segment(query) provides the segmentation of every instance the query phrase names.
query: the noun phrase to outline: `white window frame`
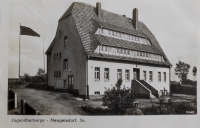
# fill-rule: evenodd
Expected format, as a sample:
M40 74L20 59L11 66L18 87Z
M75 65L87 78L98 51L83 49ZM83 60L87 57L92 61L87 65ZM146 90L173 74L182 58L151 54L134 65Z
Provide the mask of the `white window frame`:
M166 72L163 72L163 81L166 82Z
M146 80L146 71L143 71L143 75L145 82Z
M152 82L153 80L153 72L151 71L149 71L149 82Z
M121 79L120 78L122 79L122 69L117 69L117 79Z
M109 68L104 68L104 79L105 81L109 81Z
M158 82L161 82L161 72L158 72Z
M68 59L64 59L63 62L64 65L63 66L64 71L68 69Z
M125 79L126 81L130 81L130 70L126 69L125 72Z
M100 80L100 67L95 67L95 72L94 79L98 81Z

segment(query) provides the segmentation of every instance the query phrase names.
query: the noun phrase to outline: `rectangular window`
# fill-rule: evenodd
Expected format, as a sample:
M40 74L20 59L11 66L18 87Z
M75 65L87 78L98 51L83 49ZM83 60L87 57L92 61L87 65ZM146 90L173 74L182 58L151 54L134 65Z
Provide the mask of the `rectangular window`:
M117 69L117 79L123 78L122 77L122 69Z
M103 29L101 29L101 33L103 33Z
M146 53L143 53L143 57L147 56L146 55Z
M68 69L68 59L64 59L63 66L64 71L65 70Z
M163 72L164 80L165 83L166 81L166 72Z
M101 51L103 51L103 46L101 46Z
M130 55L130 51L128 50L127 49L127 54Z
M123 50L121 49L120 48L120 53L123 54Z
M109 36L110 35L110 31L108 31Z
M146 80L146 71L143 71L143 75L145 82Z
M143 54L141 51L140 54L141 58Z
M128 82L130 79L130 72L131 71L127 70L125 72L125 78Z
M66 49L67 45L67 36L65 36L64 39L64 46Z
M149 80L150 82L153 81L153 75L152 71L149 71Z
M105 47L105 51L107 51L107 47Z
M95 80L100 80L100 68L99 67L95 67Z
M109 68L104 68L104 80L109 80Z
M117 49L117 53L119 53L119 49Z
M59 54L59 60L61 60L61 51Z
M61 71L59 71L59 78L61 78Z
M64 85L62 86L66 87L67 85L66 80L64 80Z
M158 72L158 82L161 82L161 72Z

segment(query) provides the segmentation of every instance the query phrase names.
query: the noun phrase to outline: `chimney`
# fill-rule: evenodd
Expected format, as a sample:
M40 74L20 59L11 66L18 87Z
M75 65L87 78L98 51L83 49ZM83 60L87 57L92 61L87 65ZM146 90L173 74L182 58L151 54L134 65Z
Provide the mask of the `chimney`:
M96 11L98 18L100 18L101 12L101 4L102 3L98 2L96 4Z
M134 8L132 14L132 23L135 29L137 30L137 26L138 18L138 12L137 8Z

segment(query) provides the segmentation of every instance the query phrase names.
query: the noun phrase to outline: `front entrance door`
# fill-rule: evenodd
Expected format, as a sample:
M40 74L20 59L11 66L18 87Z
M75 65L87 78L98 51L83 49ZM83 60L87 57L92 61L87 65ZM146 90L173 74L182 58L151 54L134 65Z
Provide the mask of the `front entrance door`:
M133 79L141 80L140 79L140 70L137 68L133 68Z
M73 91L73 76L68 76L68 91L71 92Z

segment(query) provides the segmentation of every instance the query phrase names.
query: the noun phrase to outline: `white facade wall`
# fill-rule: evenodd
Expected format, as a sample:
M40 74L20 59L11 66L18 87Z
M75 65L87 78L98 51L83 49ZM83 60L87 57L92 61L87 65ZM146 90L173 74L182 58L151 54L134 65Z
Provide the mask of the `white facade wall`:
M112 85L114 86L117 81L117 69L122 69L122 74L123 84L121 85L125 85L127 87L131 87L131 81L133 78L133 68L137 68L141 69L140 70L140 80L144 79L143 75L143 71L146 71L146 82L147 82L156 89L160 92L160 90L164 90L164 87L169 93L169 68L159 67L147 66L141 65L137 65L137 67L136 66L136 64L131 64L112 62L100 61L92 60L88 60L88 79L89 91L89 95L94 95L95 90L96 91L100 91L100 94L104 94L105 88L111 88L111 84ZM100 67L100 80L95 80L94 77L95 71L95 67ZM104 68L109 68L109 81L104 80ZM130 80L128 81L125 80L125 70L127 70L127 68L130 72ZM153 81L151 82L149 82L149 71L152 71L153 73ZM158 72L161 72L161 82L158 82ZM166 72L166 82L164 82L164 77L163 72Z

